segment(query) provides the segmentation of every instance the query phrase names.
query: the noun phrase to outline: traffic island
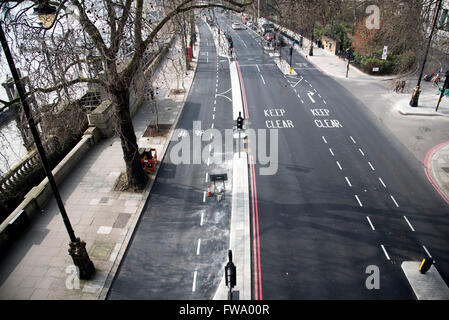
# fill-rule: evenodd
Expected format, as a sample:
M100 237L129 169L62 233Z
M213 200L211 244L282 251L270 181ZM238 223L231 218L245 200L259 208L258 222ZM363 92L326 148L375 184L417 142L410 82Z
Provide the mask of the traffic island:
M424 274L420 272L420 268L421 262L411 261L404 261L401 265L405 275L407 278L418 300L449 300L449 289L437 270L433 264L428 271Z

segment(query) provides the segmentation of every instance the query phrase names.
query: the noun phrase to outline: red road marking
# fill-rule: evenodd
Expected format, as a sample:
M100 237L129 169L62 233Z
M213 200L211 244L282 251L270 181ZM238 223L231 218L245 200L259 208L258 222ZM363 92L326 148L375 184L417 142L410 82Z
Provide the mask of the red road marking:
M262 285L261 274L260 251L259 223L258 215L257 192L255 173L255 169L254 160L253 156L250 156L251 179L252 193L253 222L253 240L254 262L254 268L255 290L255 300L262 300Z
M437 150L448 144L449 144L449 140L438 145L433 147L427 154L425 158L424 163L425 173L428 179L431 184L440 195L447 204L449 204L449 196L445 194L446 193L442 190L440 188L436 183L430 173L428 169L428 163L430 159Z
M238 61L236 61L237 68L239 73L239 77L241 86L243 101L245 115L245 119L248 119L249 117L247 102L245 88L243 79Z

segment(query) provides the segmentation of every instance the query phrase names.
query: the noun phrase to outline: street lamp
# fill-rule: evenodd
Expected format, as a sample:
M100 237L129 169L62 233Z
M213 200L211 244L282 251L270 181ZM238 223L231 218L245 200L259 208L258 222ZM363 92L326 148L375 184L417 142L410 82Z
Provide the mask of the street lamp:
M21 81L9 48L3 28L0 22L0 41L17 89L23 109L27 119L31 133L35 142L36 148L41 158L42 164L47 176L59 209L65 226L69 235L70 241L68 251L72 258L75 265L78 267L80 279L90 279L95 271L94 265L89 257L85 247L86 243L77 238L70 222L50 167L41 141L33 119L31 115L24 88ZM47 16L51 13L47 11L44 12ZM55 11L53 13L53 20L54 16Z
M422 79L427 58L431 42L434 31L436 25L439 12L441 7L442 2L443 1L439 0L437 6L433 19L431 32L430 34L423 61L422 66L418 80L417 86L414 88L412 96L410 103L409 103L411 107L418 107L418 102L421 91L420 85Z

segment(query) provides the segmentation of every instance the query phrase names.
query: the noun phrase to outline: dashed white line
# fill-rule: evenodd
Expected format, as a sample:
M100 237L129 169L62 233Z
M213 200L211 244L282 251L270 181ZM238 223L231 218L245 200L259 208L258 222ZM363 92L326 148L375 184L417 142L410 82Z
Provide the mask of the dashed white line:
M203 202L207 201L206 200L206 191L204 191L203 198Z
M352 187L352 186L348 178L346 176L345 179L350 187Z
M214 123L212 123L211 128L214 129Z
M215 118L215 114L214 113L212 117L214 121Z
M378 178L381 183L385 189L386 187L386 186L382 179L380 177Z
M365 155L361 149L359 148L360 153L364 156L365 156Z
M197 271L195 269L194 273L193 282L192 288L192 292L195 292L196 288L197 275Z
M409 226L412 231L415 232L414 228L413 227L409 221L406 216L403 216L405 220Z
M384 253L388 260L390 260L390 258L384 246L385 245L381 245L381 247Z
M366 217L373 231L375 231L375 229L368 215L367 217Z
M210 164L210 158L208 156L207 162L207 166L211 165Z
M342 168L339 162L340 161L336 161L337 165L338 166L341 171L342 169Z
M214 100L214 105L216 105L216 100Z
M301 98L301 103L304 104L304 102Z
M326 104L327 106L327 103L324 99L323 101L325 105Z
M256 67L259 73L260 73L260 70L258 65L256 65Z
M260 76L264 84L266 84L264 79L262 75L260 73Z
M352 136L350 136L350 138L355 145L356 143L356 142Z
M430 253L424 245L422 246L427 255L431 258L432 258L431 254Z
M363 207L363 205L358 196L356 194L355 197L360 207Z
M196 255L199 255L200 253L201 240L199 237L198 241Z
M322 138L325 144L326 143L327 145L327 142L324 136L322 136Z
M369 161L368 163L369 165L374 172L375 170L375 168L373 166Z
M206 183L208 180L208 172L206 172L205 181ZM209 148L209 151L211 151L211 148ZM211 147L211 145L208 146Z
M204 218L204 212L201 212L200 222L200 226L204 225L203 224ZM207 192L203 193L206 194L206 193Z
M333 157L334 155L334 154L331 148L329 148L329 150L332 155Z
M399 207L399 206L395 199L391 194L390 196L391 198L397 207Z

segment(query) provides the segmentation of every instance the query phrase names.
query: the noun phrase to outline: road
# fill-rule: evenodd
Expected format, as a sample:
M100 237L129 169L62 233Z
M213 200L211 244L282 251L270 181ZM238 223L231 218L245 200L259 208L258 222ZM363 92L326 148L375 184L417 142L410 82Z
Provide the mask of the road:
M232 127L232 105L229 98L231 85L228 60L217 57L215 45L209 28L202 20L199 25L200 35L200 55L194 81L177 124L175 133L169 146L146 205L108 295L108 299L180 299L185 300L196 299L207 300L212 299L223 275L223 267L227 260L231 203L232 199L232 179L226 182L225 197L221 202L206 195L208 185L213 185L210 180L210 174L222 174L232 175L232 154L222 154L208 143L208 129L214 129L224 136L224 130ZM174 155L178 156L181 137L188 137L189 146L185 163L178 164ZM201 149L206 156L201 159L191 151L195 138L202 140ZM223 163L217 163L213 160L220 158ZM221 144L224 151L224 140Z
M260 175L261 165L257 160L250 164L251 179L253 299L414 299L414 295L400 267L402 261L414 260L419 261L427 254L435 259L435 266L445 280L449 281L449 258L447 248L449 241L449 222L448 207L427 181L423 169L402 145L379 126L372 114L368 113L359 100L335 81L321 72L295 51L292 63L297 76L282 74L270 55L262 50L258 37L252 30L231 30L231 21L219 16L219 24L233 37L235 51L242 75L249 116L246 122L250 129L278 129L278 169L275 175ZM372 266L378 267L380 276L379 289L368 289L366 283ZM288 48L284 48L283 57L288 59Z

